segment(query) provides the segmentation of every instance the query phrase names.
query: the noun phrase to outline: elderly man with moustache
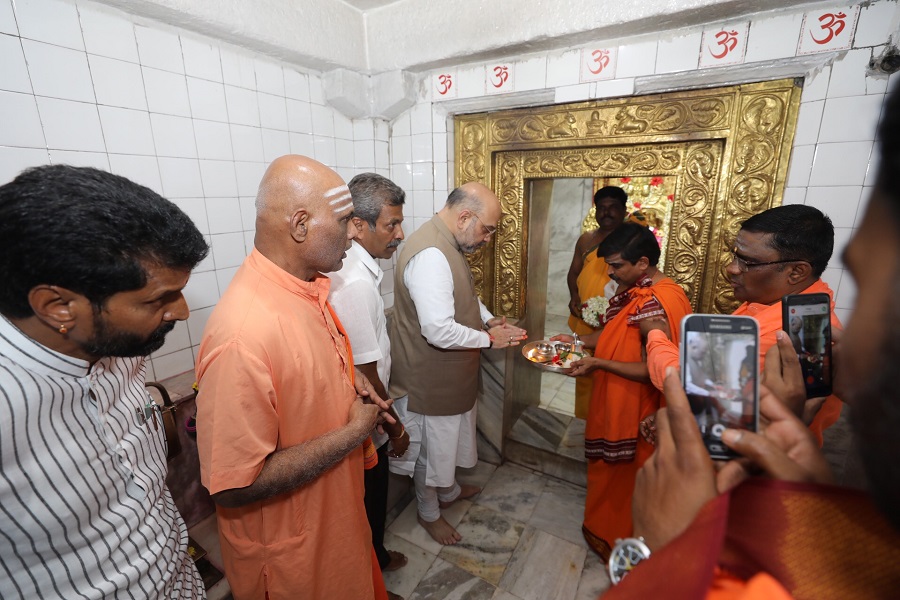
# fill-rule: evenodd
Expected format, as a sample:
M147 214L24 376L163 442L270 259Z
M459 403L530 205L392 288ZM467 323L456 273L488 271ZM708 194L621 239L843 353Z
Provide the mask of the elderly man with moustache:
M350 338L355 366L368 378L380 398L386 398L391 370L390 347L383 301L380 289L383 273L377 261L390 259L404 238L402 224L405 192L388 179L375 173L362 173L354 177L348 184L353 200L354 214L352 221L357 232L340 270L326 275L331 279L329 300ZM377 453L378 463L365 471L365 506L378 563L384 572L394 571L404 566L408 559L403 553L385 549L384 540L389 474L388 445L391 456L400 457L407 451L410 437L399 421L394 424L384 424L384 431L372 434ZM401 598L388 591L389 599Z
M216 502L225 571L236 599L349 598L386 598L381 573L376 564L363 501L363 444L388 407L354 368L347 337L328 303L329 280L320 273L337 270L356 232L350 191L335 171L309 158L289 155L275 160L266 171L258 191L255 247L234 277L208 321L198 353L198 439L202 480Z
M440 509L460 499L472 497L481 490L476 487L456 483L456 467L470 468L476 465L476 403L479 384L481 348L505 348L519 343L526 336L526 332L491 314L476 295L473 278L464 256L487 244L497 227L502 212L499 200L491 190L480 183L469 182L451 192L444 207L406 241L395 271L395 308L390 333L393 365L390 391L413 442L406 463L392 461L392 470L413 476L418 505L418 521L437 542L447 545L457 543L462 537L441 514Z

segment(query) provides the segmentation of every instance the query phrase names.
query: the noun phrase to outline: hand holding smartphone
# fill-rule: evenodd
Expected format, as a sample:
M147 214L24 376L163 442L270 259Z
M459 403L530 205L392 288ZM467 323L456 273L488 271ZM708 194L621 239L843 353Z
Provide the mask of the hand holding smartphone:
M799 357L806 391L808 398L829 396L832 392L832 362L831 349L832 343L831 320L831 299L827 293L787 295L782 298L783 321L782 327L788 334Z
M682 319L680 351L682 381L693 413L708 451L714 460L727 460L737 456L721 440L725 428L743 429L756 432L758 428L759 339L757 322L750 317L694 314Z

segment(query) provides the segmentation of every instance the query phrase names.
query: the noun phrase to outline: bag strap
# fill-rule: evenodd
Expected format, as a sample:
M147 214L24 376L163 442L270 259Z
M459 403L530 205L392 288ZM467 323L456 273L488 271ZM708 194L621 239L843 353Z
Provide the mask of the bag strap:
M170 461L181 452L181 447L180 440L178 435L176 413L177 407L173 402L166 388L162 384L157 382L147 381L145 387L156 389L160 393L163 403L158 409L164 428L165 437L167 448L167 460Z

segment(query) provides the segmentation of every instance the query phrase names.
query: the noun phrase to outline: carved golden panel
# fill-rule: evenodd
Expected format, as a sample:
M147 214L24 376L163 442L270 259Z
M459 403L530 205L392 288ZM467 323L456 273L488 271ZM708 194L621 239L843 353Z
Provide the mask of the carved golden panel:
M500 198L503 214L495 240L470 258L479 294L496 315L523 316L527 270L528 211L525 180L562 177L604 178L638 176L664 176L676 179L664 259L664 272L682 285L696 310L704 312L730 312L736 305L723 272L729 259L728 248L744 218L781 202L801 90L792 79L714 89L459 116L455 120L455 145L456 185L476 180L492 187Z

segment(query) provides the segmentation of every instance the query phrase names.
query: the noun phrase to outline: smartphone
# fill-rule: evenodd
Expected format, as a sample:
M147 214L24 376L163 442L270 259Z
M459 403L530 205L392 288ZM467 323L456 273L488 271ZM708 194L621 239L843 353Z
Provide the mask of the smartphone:
M799 357L806 390L807 399L832 395L832 362L831 299L829 295L824 293L809 294L787 295L782 298L783 330L787 332Z
M758 384L759 376L759 343L758 324L753 317L693 314L682 319L680 349L681 377L686 394L709 454L716 460L728 460L738 456L722 442L722 434L727 427L757 432L758 428L759 400Z

